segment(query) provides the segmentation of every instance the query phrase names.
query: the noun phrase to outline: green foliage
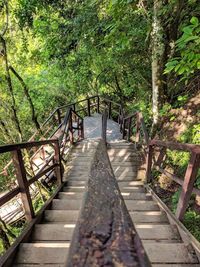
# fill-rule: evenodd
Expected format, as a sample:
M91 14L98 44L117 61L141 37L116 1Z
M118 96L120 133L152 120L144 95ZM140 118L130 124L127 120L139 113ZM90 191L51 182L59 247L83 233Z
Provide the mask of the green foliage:
M194 236L199 242L200 240L200 215L193 211L189 211L191 210L187 211L184 217L183 223L186 227Z
M187 79L198 70L200 69L200 53L199 49L200 45L200 25L199 21L197 17L192 17L189 25L183 27L182 31L183 33L181 37L176 41L176 50L179 56L174 58L170 59L166 65L165 72L163 73L167 74L173 71L174 72L182 77L182 79Z
M181 190L176 191L173 195L172 194L171 203L172 210L175 214L177 206L180 196Z

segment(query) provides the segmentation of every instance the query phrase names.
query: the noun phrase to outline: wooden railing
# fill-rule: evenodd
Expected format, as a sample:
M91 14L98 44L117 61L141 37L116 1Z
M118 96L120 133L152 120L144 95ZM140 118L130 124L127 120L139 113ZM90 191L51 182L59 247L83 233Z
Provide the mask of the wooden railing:
M83 116L91 116L94 112L101 113L107 108L109 118L115 119L119 124L122 129L123 115L123 110L120 104L105 98L97 96L93 96L73 103L61 106L56 108L45 121L41 126L41 132L35 132L27 142L34 142L42 140L58 139L61 159L64 159L67 152L73 143L84 138L83 120ZM50 166L53 159L53 152L43 145L39 146L34 146L29 149L30 171L26 173L28 180L33 181L31 176L40 176L42 182L49 183L53 177L54 171ZM15 176L15 169L13 165L13 160L10 160L0 173L0 175L7 176ZM20 203L19 202L20 209L13 212L6 217L6 222L8 223L14 219L16 214L20 213L23 214ZM14 192L18 192L18 189L14 190L12 185L8 194L12 196ZM6 204L4 195L2 203ZM48 168L47 172L44 171ZM41 177L40 174L44 174Z
M150 140L144 121L143 117L141 112L137 112L127 117L123 117L123 122L122 133L124 139L135 142L136 146L143 144L144 151L146 156L146 167L147 165L146 174L147 181L148 183L152 182L153 177L152 173L152 169L155 169L179 184L182 188L176 212L176 216L177 216L179 220L182 220L186 211L190 199L192 194L193 193L200 196L200 189L196 188L194 185L197 177L197 173L200 166L200 145L187 144L168 142L157 140ZM172 150L184 151L190 153L190 158L187 169L185 174L184 179L182 179L173 174L170 173L160 166L163 164L167 149ZM157 148L160 148L159 155L157 156L158 153Z
M131 138L134 134L134 140L136 144L143 142L148 146L149 141L149 137L146 126L144 122L143 116L141 112L135 112L133 114L123 118L123 127L122 129L123 139L127 139L125 140L131 141Z
M168 177L180 185L182 188L177 207L176 215L179 220L182 220L186 211L190 199L192 194L193 193L200 196L200 189L196 188L194 184L196 180L198 170L200 167L200 145L185 144L179 143L170 142L166 142L158 140L152 140L149 144L149 148L147 164L147 182L151 182L153 178L152 173L153 168L162 173L167 177ZM167 149L172 150L188 152L190 153L190 157L187 168L185 173L184 180L171 173L162 168L162 164L163 164ZM159 154L156 160L154 159L156 148L160 148Z
M146 254L139 236L136 231L131 218L119 189L117 181L113 173L107 152L107 149L104 140L99 142L91 165L87 189L83 197L83 199L80 216L74 231L68 255L67 263L64 265L67 267L80 266L78 267L93 266L127 266L150 267L151 265Z
M12 154L12 160L4 167L4 172L9 170L15 178L18 185L20 185L20 182L25 175L28 182L24 182L28 187L39 180L42 184L46 184L56 177L60 182L59 174L56 166L54 162L58 157L64 160L71 145L76 141L78 141L84 137L83 131L83 119L69 107L61 123L51 132L50 139L45 141L34 141L22 144L4 146L0 148L0 155L9 151L10 147L14 148L16 147L21 148L22 146L26 153L23 155L22 151L14 152ZM28 190L26 190L28 197L23 198L23 195L16 200L15 197L21 192L19 186L16 186L0 198L0 208L8 209L8 212L3 212L4 216L2 218L7 223L13 222L14 219L25 215L28 220L30 220L34 217L34 213L32 207L29 208L29 212L24 208L25 213L21 207L21 201L24 207L27 202L28 204L27 209L31 205ZM11 212L9 211L11 206L14 205L14 199L15 199L16 208ZM56 142L56 147L49 146L52 142ZM28 169L25 170L24 164L27 165L28 160ZM11 203L6 207L6 203ZM33 191L32 186L31 189ZM34 187L35 191L37 191ZM21 179L20 177L21 172Z
M61 161L60 156L60 150L58 140L46 140L44 141L32 142L13 145L9 145L0 147L0 153L5 153L10 152L12 155L15 172L18 185L12 190L4 195L0 199L0 207L15 197L19 194L21 194L21 200L23 205L25 216L28 221L32 220L35 216L31 196L29 189L30 185L37 181L43 176L53 170L55 172L55 176L59 185L62 183ZM52 147L54 150L53 156L50 162L46 163L40 171L35 175L27 180L27 173L25 165L25 161L23 155L25 149L27 152L34 147L48 146L47 145Z

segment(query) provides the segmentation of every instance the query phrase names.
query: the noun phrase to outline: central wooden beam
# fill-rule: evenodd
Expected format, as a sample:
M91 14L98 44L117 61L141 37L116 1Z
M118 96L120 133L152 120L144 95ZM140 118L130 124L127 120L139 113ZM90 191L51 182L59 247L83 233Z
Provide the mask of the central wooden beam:
M92 163L88 183L88 187L77 224L74 233L66 265L67 267L78 266L76 267L97 266L109 266L146 267L151 266L142 245L131 219L121 194L116 180L113 173L107 153L107 150L104 142L100 141Z

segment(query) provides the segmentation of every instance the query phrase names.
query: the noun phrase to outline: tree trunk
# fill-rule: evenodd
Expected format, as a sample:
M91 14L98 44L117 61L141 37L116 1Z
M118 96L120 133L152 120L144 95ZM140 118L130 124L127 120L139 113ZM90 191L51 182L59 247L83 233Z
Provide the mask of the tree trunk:
M31 96L30 96L28 88L25 83L21 76L17 73L15 69L10 65L9 68L12 72L17 78L20 82L22 86L27 99L28 100L31 111L32 116L32 120L35 125L37 130L41 133L41 130L37 117L34 106Z
M20 143L22 140L22 132L19 121L18 117L17 112L16 104L13 90L12 81L10 76L8 62L7 51L6 42L2 36L0 36L0 40L2 44L3 52L3 58L5 63L6 75L6 79L7 83L11 98L12 102L11 108L13 113L13 118L17 131L18 131L19 139Z
M161 98L163 90L163 83L162 79L163 67L163 57L164 53L163 34L163 30L159 16L159 12L162 6L162 1L160 0L154 0L153 14L152 33L152 101L153 123L153 128L157 128L156 127L158 123L159 113L159 107L161 102Z

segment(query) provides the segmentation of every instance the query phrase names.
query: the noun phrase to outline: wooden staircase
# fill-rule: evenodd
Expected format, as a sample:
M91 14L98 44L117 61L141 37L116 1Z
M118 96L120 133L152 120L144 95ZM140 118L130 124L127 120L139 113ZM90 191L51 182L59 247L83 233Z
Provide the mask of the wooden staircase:
M121 106L115 102L95 96L72 104L66 114L62 115L61 111L63 107L56 109L59 124L56 131L59 132L59 139L13 145L0 148L0 153L11 152L16 154L15 165L19 186L6 194L0 201L1 207L19 194L23 196L24 212L28 222L27 228L22 235L5 254L0 262L0 266L5 267L13 266L24 267L82 267L86 266L167 267L195 267L200 266L200 245L194 246L194 241L181 224L164 206L149 188L146 182L150 182L153 159L155 166L159 167L159 171L163 172L161 164L166 148L189 151L192 155L184 181L174 176L169 176L183 186L182 197L179 202L178 216L179 220L183 216L192 192L198 194L200 190L194 187L195 175L199 166L200 152L200 146L176 144L153 140L149 140L142 115L138 113L125 117ZM28 187L50 171L54 174L58 181L58 186L53 195L36 216L33 210L32 202ZM29 180L27 179L23 159L22 149L29 147L40 146L43 151L47 144L52 146L56 152L51 157L51 163ZM100 114L105 108L105 104L109 107L108 118L103 115L103 120ZM153 153L156 146L161 148L156 162ZM132 129L136 129L135 144L131 143ZM77 112L87 111L88 116L83 119ZM116 114L117 122L112 121L112 110ZM91 117L92 107L97 113L95 117ZM65 169L63 177L61 159ZM137 117L135 125L133 123L135 115ZM143 142L139 143L140 136L142 136ZM86 102L86 108L81 107ZM106 136L108 141L106 147ZM54 111L50 118L54 116Z
M128 210L151 263L155 267L195 267L200 266L198 259L194 250L191 245L184 243L176 225L170 224L167 214L160 208L158 204L144 186L143 159L140 152L136 150L133 144L125 142L108 143L108 153L116 179ZM13 266L24 267L43 266L47 267L52 266L65 266L67 259L68 250L75 226L79 216L80 209L83 199L83 195L87 188L87 183L89 175L90 165L94 155L98 142L92 141L81 141L72 151L67 166L67 172L65 175L65 184L52 203L51 209L45 211L43 220L40 224L36 224L32 235L31 242L21 244Z

